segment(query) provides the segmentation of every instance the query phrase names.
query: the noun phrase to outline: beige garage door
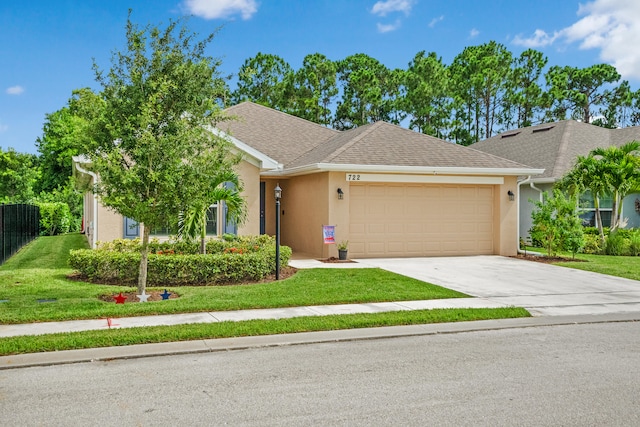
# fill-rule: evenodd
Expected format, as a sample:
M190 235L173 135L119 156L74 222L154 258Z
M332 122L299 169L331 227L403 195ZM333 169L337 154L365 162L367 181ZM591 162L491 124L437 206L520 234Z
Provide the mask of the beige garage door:
M394 184L380 183L360 184L350 183L350 237L349 256L353 258L364 257L441 256L493 254L493 186L412 184Z

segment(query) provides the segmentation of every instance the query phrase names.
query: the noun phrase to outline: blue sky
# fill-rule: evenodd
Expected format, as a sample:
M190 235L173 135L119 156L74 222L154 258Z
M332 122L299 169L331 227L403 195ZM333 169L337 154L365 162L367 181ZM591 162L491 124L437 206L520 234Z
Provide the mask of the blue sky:
M111 51L123 49L125 41L124 27L129 7L133 10L132 20L139 24L165 25L172 19L193 15L188 24L190 29L204 35L221 28L208 53L223 60L221 71L234 75L244 61L259 52L280 55L295 69L299 68L305 55L318 52L336 60L361 52L376 58L390 68L405 68L418 51L436 52L447 64L466 47L494 40L503 44L516 55L528 47L539 49L547 55L550 64L583 67L602 62L613 64L634 89L640 88L640 4L637 0L536 0L448 1L420 0L158 0L151 1L120 0L4 0L0 6L0 148L12 147L21 152L37 153L35 139L41 136L45 115L63 107L74 89L84 87L96 88L92 67L92 57L102 69L109 69Z

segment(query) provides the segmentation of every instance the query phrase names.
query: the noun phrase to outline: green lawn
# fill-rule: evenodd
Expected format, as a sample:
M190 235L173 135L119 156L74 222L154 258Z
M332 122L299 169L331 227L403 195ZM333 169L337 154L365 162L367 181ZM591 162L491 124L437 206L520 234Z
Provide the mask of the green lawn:
M130 287L102 285L73 281L66 278L73 271L66 266L66 254L70 249L84 245L84 238L80 234L51 237L41 237L25 248L0 268L0 300L9 300L0 304L0 323L24 323L33 322L194 312L286 307L314 305L416 300L467 297L461 293L378 269L318 269L302 270L290 278L276 282L225 286L199 286L167 287L168 291L179 294L180 298L157 302L119 304L101 301L98 296L136 290Z
M640 257L622 256L590 255L586 254L579 254L575 257L586 262L562 262L554 263L557 265L594 272L620 277L636 280L640 280ZM570 258L570 255L564 255Z
M0 301L0 323L4 324L160 314L350 303L359 303L468 297L458 292L378 269L319 269L301 270L292 277L276 282L222 286L168 287L168 291L179 293L179 298L156 302L119 304L101 301L99 296L136 290L130 287L100 285L70 280L66 277L73 271L67 266L67 255L70 249L85 247L84 235L70 234L65 236L41 237L24 248L0 268ZM306 317L276 320L261 320L161 327L121 329L7 338L0 338L0 355L34 352L183 340L384 326L521 317L529 316L527 310L511 307L499 309L446 309L351 315Z

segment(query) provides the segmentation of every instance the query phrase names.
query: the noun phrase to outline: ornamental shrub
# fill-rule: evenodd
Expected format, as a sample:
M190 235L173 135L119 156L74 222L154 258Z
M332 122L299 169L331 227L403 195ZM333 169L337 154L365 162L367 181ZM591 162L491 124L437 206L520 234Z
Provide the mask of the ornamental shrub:
M197 253L198 247L194 244L194 252L189 251L190 247L180 242L153 242L153 252L149 254L148 267L148 285L202 285L231 283L245 281L254 281L262 279L275 271L275 238L268 236L241 237L231 242L217 241L220 243L208 242L207 250L216 246L217 251L202 255ZM140 259L139 241L121 239L116 241L100 244L96 250L83 249L71 251L69 261L71 266L92 281L125 284L136 284ZM281 245L280 258L281 265L286 266L291 256L291 248Z

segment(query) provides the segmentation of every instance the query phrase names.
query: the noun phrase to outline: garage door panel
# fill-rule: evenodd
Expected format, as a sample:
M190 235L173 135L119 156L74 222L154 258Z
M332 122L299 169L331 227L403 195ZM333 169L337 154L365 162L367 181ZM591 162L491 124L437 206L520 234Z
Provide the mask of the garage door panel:
M493 253L493 186L415 184L386 184L350 183L350 255L354 257L468 255Z

